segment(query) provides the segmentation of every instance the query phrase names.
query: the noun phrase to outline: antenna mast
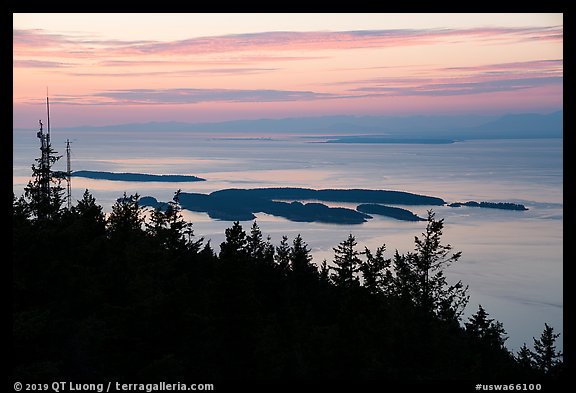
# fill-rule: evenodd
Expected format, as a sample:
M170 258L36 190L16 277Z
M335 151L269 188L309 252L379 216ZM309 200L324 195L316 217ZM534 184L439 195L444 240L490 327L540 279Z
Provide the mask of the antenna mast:
M68 208L70 211L71 205L71 156L71 152L69 139L68 138L66 143L67 165L67 200Z
M71 152L69 139L67 139L66 147L67 155L67 172L59 171L53 172L51 167L54 162L61 158L52 156L57 152L52 150L50 139L50 114L48 88L46 88L47 94L46 99L47 121L47 129L45 133L42 120L39 121L40 129L37 133L37 137L40 139L41 145L40 149L42 154L39 160L40 168L39 178L41 203L46 205L47 208L52 208L51 182L54 178L61 179L65 178L67 182L67 198L68 210L71 206ZM51 213L47 210L48 211L38 213L47 218ZM58 181L58 195L60 192L60 181ZM55 208L60 209L60 204ZM56 201L60 202L58 197Z
M49 126L48 128L48 132L44 133L42 120L39 120L40 129L37 134L37 136L40 140L41 144L40 151L41 149L41 156L40 163L41 177L40 179L42 192L47 196L50 194L50 171L51 161L50 156L51 152L50 139ZM49 114L49 107L48 96L47 99L47 109Z
M48 87L46 88L47 92L46 100L47 106L47 140L48 146L50 143L50 115L49 104Z

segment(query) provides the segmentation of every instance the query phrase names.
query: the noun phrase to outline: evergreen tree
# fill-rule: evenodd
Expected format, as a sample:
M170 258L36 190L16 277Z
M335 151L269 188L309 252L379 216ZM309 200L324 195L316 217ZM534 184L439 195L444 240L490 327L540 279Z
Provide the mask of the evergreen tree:
M87 235L97 236L96 235L104 234L106 227L106 218L103 212L102 206L98 205L92 194L86 189L81 200L78 200L77 204L71 208L72 214L78 218L82 223L83 228L87 231Z
M348 238L340 243L337 247L333 249L335 253L333 262L336 266L332 268L336 273L332 275L332 279L336 285L344 287L350 287L354 285L358 285L358 277L354 274L359 271L361 262L362 262L358 256L359 252L354 248L357 244L354 236L351 233Z
M278 268L282 274L287 275L290 270L290 258L291 248L288 242L288 237L284 235L281 240L280 245L276 247L276 252L274 256L275 261Z
M332 282L329 275L330 269L327 265L327 263L326 259L324 259L321 265L319 278L321 283L328 284L332 283Z
M270 237L267 237L266 243L263 240L262 232L255 220L252 226L250 234L247 237L247 251L251 258L257 263L272 264L274 260L274 248L270 242Z
M396 273L395 282L396 291L409 296L414 305L429 313L433 313L442 320L451 321L458 321L469 299L467 294L468 286L464 286L460 280L454 285L449 285L444 274L444 269L451 264L459 260L461 252L451 253L452 246L442 244L441 239L444 220L436 220L434 211L429 210L428 214L426 231L422 234L422 238L415 237L415 251L402 256L396 254L394 260Z
M29 181L27 185L24 189L24 197L28 205L28 209L34 218L41 221L56 218L59 214L65 200L64 193L64 189L61 185L62 177L56 172L52 170L52 165L62 157L54 155L56 154L49 142L42 142L47 143L41 157L35 159L38 165L32 165L32 175L33 179Z
M391 290L394 295L401 300L412 305L416 306L420 297L419 277L418 272L411 263L411 254L408 252L408 257L404 254L400 254L396 249L393 259L393 267L394 275Z
M480 340L487 346L492 348L503 349L505 345L504 344L507 338L505 335L506 333L501 322L494 321L494 319L488 318L488 314L480 304L477 313L473 315L469 318L469 322L464 323L467 334L475 339Z
M268 265L273 265L274 263L275 246L271 243L271 237L268 235L266 238L266 242L264 243L263 258L264 263Z
M249 255L247 249L248 242L246 234L238 220L236 221L231 228L227 228L225 231L226 240L220 244L220 259L228 261L246 261Z
M109 231L113 235L123 236L135 233L142 233L143 231L144 217L139 202L139 196L138 194L127 196L125 192L122 198L119 198L113 206L107 222Z
M290 250L290 263L292 272L295 278L311 277L315 277L317 273L317 268L311 263L312 259L308 246L299 233L295 239L294 238L293 244Z
M187 250L192 252L193 254L197 254L201 249L204 241L204 237L194 240L195 234L194 236L193 224L192 222L188 222L184 220L181 213L182 209L180 203L180 199L181 189L178 189L175 193L173 200L174 201L171 205L173 206L175 215L173 217L171 226L178 227L182 231L186 238L186 242ZM208 249L214 254L213 249L212 251L209 244Z
M529 350L525 342L522 347L519 350L515 358L518 364L523 370L527 371L531 371L534 367L533 353Z
M390 270L391 259L385 259L383 255L386 249L386 245L383 245L377 249L374 255L366 246L363 254L366 255L366 260L361 262L359 270L361 271L363 280L363 285L369 292L373 294L385 292L388 292L388 288L392 278Z
M558 373L563 363L562 358L563 354L559 351L556 351L555 341L561 334L554 334L554 328L545 323L545 327L539 339L533 338L534 344L534 351L532 355L535 367L547 376L552 376Z
M179 195L181 190L177 190L175 194L173 201L168 202L165 206L160 206L152 211L149 223L146 223L147 233L154 239L165 249L179 252L190 251L194 253L198 253L202 245L203 239L193 240L194 234L191 223L185 221L181 213L181 208L179 204Z
M88 189L85 189L82 199L78 200L77 204L73 209L74 213L83 218L87 220L92 220L99 224L105 224L105 216L101 206L97 204L95 199Z
M205 244L201 251L199 252L201 259L201 260L205 261L210 262L214 261L217 257L215 252L214 251L211 246L211 240L208 240Z
M18 222L26 222L30 219L31 213L29 205L23 195L17 198L13 192L13 218Z
M247 238L247 249L250 256L255 259L261 259L264 253L264 245L262 233L255 219L252 225L250 233Z

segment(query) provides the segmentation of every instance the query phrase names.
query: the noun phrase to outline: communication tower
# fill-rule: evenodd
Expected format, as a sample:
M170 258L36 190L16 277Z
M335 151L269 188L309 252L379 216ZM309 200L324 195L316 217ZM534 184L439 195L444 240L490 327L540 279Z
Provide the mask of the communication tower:
M67 165L66 177L67 183L67 200L68 208L70 211L71 205L71 154L70 143L68 138L66 143Z

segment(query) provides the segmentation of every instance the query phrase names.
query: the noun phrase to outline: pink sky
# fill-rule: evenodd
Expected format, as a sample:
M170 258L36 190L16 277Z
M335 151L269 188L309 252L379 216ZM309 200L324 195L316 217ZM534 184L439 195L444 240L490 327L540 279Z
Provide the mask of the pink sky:
M197 122L242 119L295 117L340 114L358 115L493 114L530 112L547 113L563 108L563 14L364 14L13 14L13 100L14 128L31 128L43 117L45 94L48 86L55 122L59 127L157 121Z

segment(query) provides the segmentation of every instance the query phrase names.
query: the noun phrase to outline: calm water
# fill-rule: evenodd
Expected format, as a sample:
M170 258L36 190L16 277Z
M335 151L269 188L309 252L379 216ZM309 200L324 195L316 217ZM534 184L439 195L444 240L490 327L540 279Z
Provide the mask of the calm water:
M178 133L160 134L80 133L61 135L53 131L52 142L55 149L64 155L66 137L72 141L72 169L197 175L209 181L193 183L133 183L73 178L73 199L78 199L87 187L106 210L125 192L151 196L167 201L178 188L191 192L209 192L224 188L245 188L287 186L318 188L359 188L400 190L440 197L448 201L501 201L522 203L530 209L524 212L502 211L493 209L434 207L437 217L445 219L444 240L463 252L462 259L447 270L448 279L460 280L469 285L470 302L466 310L466 317L476 312L479 303L496 319L502 322L509 336L507 347L515 351L525 342L531 347L533 337L539 337L546 321L561 333L557 346L563 347L563 152L561 139L468 141L445 145L321 144L287 136L272 140L234 140L213 138L209 135ZM294 222L264 214L257 214L258 222L264 234L270 235L273 243L278 244L283 234L292 238L300 233L311 248L316 262L331 261L334 247L351 233L355 235L361 249L365 246L374 249L385 242L390 257L396 248L401 252L413 250L413 238L424 230L425 222L403 222L378 216L362 225L336 225ZM35 130L28 133L14 133L13 176L15 193L20 195L31 174L30 165L40 152ZM206 214L186 212L185 217L194 223L195 234L210 239L216 252L230 222L211 220ZM429 206L408 208L424 217ZM58 162L55 169L65 169L65 158ZM338 204L351 207L355 204Z

